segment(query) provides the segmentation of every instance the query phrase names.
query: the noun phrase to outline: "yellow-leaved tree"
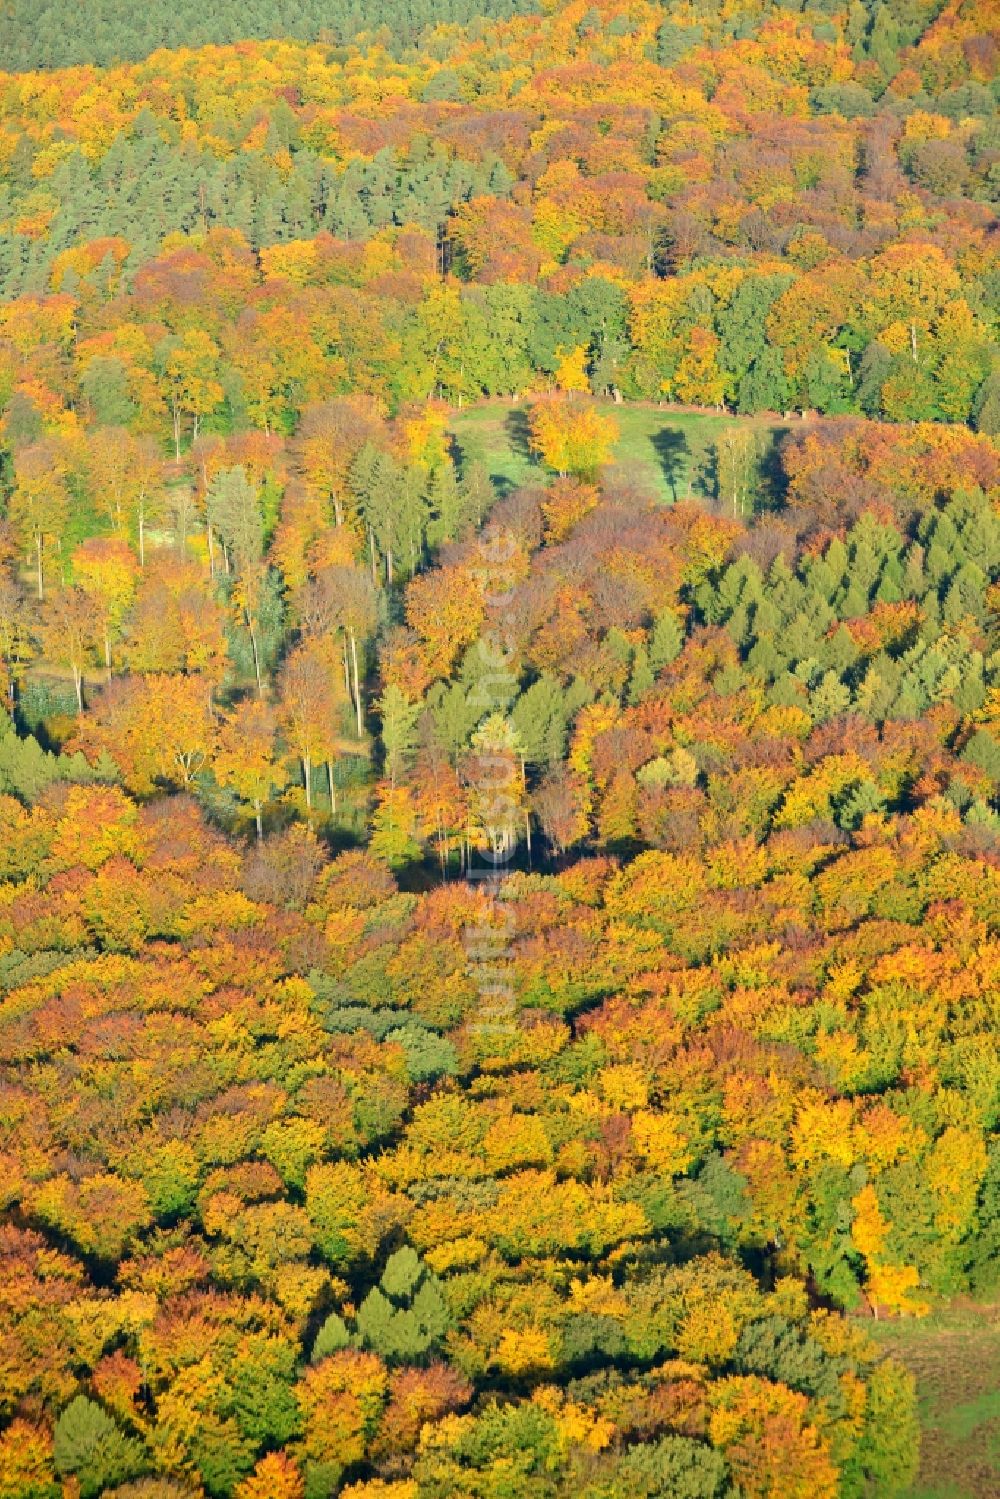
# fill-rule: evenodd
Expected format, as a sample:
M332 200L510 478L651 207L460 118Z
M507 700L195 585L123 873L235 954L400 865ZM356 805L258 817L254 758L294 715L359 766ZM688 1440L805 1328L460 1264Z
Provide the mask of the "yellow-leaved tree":
M597 403L574 391L538 397L529 409L529 424L532 448L540 457L545 465L563 477L570 474L583 478L593 478L600 469L610 461L613 448L620 434L619 424L612 415L601 410Z

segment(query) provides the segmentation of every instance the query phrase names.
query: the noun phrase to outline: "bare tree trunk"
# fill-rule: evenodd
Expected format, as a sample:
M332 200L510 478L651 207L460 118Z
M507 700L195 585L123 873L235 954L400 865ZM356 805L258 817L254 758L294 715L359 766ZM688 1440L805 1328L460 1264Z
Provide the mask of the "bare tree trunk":
M254 805L257 839L259 843L263 840L262 811L262 805L259 799L254 799Z
M328 784L331 807L331 815L336 814L336 798L332 760L328 758L327 763Z
M352 628L350 634L353 664L354 689L357 723L358 739L363 738L363 715L359 679L358 657L355 633Z
M38 598L40 601L44 600L44 591L42 557L42 539L40 534L36 534L37 586Z
M302 761L305 790L307 808L311 814L312 806L311 760L308 755L302 755Z
M345 634L343 641L343 662L344 672L345 692L349 700L353 700L353 696L350 675L347 638Z
M263 698L262 682L258 646L256 632L251 614L246 610L247 626L251 641L258 697Z

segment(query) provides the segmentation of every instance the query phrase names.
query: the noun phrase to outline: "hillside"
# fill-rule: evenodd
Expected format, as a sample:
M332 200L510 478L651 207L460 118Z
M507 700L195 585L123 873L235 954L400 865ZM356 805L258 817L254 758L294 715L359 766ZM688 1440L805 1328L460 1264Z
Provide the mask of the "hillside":
M1000 961L1000 264L998 258L997 13L981 0L653 5L643 0L438 7L263 4L131 8L8 1L0 109L0 1499L984 1499L996 1479L995 1308L1000 1247L1000 1080L995 999Z
M50 69L93 63L101 66L140 59L161 48L194 48L260 39L292 39L305 42L325 41L338 46L362 34L377 35L395 49L414 44L423 34L439 26L464 25L480 17L490 21L537 8L530 0L391 0L271 0L214 0L210 7L187 0L154 0L142 6L123 6L115 0L72 0L72 4L57 4L50 0L6 0L3 10L4 64L10 70Z

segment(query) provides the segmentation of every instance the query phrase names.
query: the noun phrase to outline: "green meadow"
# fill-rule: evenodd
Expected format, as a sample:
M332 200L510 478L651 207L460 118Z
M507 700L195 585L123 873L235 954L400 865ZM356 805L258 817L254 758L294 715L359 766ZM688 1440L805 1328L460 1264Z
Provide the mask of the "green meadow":
M617 470L650 490L662 503L672 503L691 494L711 493L712 448L729 428L753 426L778 435L784 424L720 413L702 413L643 404L616 405L610 401L599 404L617 420L620 435L613 452ZM498 487L506 490L542 479L544 472L530 450L525 406L497 400L454 412L452 430L461 458L484 461Z
M883 1346L909 1367L916 1378L921 1432L921 1453L918 1480L905 1499L996 1499L1000 1494L1000 1306L963 1301L942 1307L927 1318L889 1321L865 1325Z

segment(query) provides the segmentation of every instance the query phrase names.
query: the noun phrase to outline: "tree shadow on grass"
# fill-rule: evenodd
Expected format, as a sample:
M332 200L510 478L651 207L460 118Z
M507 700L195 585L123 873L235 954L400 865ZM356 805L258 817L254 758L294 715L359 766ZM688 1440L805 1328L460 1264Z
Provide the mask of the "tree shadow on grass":
M679 496L679 488L686 478L691 451L687 438L682 431L667 427L652 435L650 440L658 459L663 474L671 493L672 501L676 503Z
M504 430L509 444L513 452L527 461L531 461L534 456L531 446L530 427L527 412L522 408L514 408L504 418Z
M786 427L773 427L767 435L767 440L760 466L761 480L758 508L762 510L779 511L784 508L787 494L787 477L782 459L782 447L790 429Z
M485 467L498 498L504 498L516 485L510 476L497 469L495 462L491 461L481 442L470 443L457 436L451 438L450 451L459 473L464 476L474 463L480 463Z

